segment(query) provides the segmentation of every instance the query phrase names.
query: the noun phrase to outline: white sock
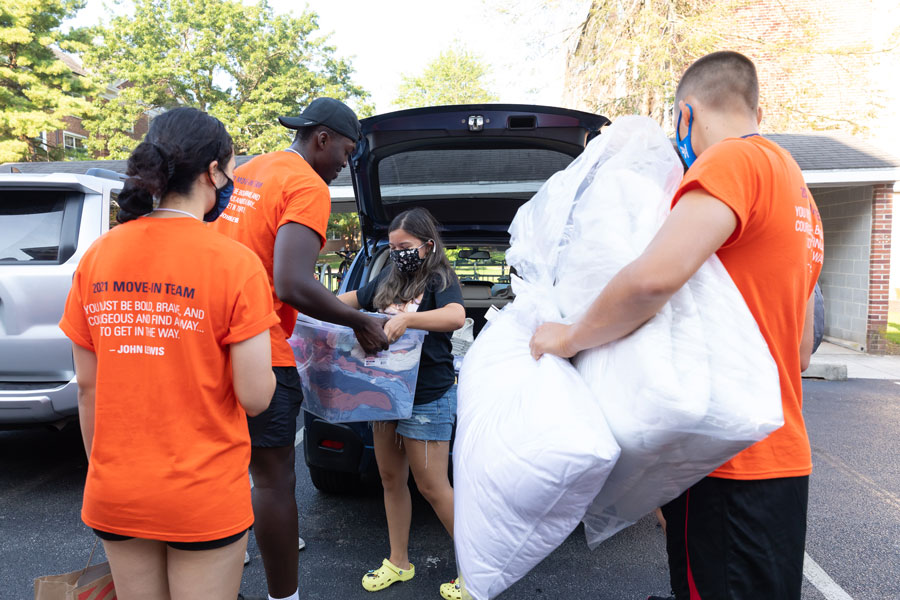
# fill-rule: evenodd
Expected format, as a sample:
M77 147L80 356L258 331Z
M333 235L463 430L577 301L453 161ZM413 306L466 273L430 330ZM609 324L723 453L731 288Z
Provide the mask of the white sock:
M270 595L268 595L268 599L271 600L299 600L299 587L297 591L296 591L291 595L287 597L280 599L275 598Z

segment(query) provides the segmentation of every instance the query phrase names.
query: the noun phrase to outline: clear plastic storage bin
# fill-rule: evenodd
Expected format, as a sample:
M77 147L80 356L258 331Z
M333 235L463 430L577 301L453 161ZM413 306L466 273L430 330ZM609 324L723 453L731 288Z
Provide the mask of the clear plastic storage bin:
M409 330L387 350L374 356L366 356L351 328L320 321L300 314L293 334L288 341L293 350L304 393L303 409L330 422L372 421L405 419L411 415L422 346L426 331Z

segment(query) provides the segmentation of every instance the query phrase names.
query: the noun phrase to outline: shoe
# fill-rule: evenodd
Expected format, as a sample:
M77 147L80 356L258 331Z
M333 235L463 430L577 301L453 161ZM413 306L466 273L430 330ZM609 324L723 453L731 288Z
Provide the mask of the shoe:
M251 560L250 557L249 552L247 551L245 551L244 561L243 563L245 566L249 564Z
M462 577L460 576L456 579L452 580L448 583L445 583L440 586L440 595L445 600L472 600L472 597L462 589Z
M299 550L303 551L306 547L306 544L303 538L298 536Z
M368 571L362 578L362 586L368 591L372 592L382 590L399 581L407 581L413 578L415 574L415 566L410 562L410 568L406 570L399 569L387 559L384 559L381 567L375 570Z

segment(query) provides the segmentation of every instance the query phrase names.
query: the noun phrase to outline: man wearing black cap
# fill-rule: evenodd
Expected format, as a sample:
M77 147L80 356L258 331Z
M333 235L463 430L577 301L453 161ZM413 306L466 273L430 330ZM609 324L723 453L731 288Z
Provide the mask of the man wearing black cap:
M271 328L272 358L277 385L270 407L259 416L248 419L252 446L250 469L253 480L254 530L266 572L269 600L298 599L298 514L295 496L295 435L302 394L293 354L286 340L294 330L298 310L314 318L352 327L362 347L371 354L389 346L380 321L366 316L342 303L316 280L313 271L324 242L331 205L328 185L346 165L360 136L360 124L353 110L334 98L317 98L297 117L279 117L280 124L297 131L293 143L285 150L261 155L236 169L231 203L212 227L256 251L267 271L280 323Z

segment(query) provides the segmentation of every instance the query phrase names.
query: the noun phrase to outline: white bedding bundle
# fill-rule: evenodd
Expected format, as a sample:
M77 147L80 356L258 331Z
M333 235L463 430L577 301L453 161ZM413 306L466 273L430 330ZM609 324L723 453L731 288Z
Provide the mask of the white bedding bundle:
M512 237L507 259L525 281L513 279L516 299L489 324L468 352L460 376L457 435L454 451L455 537L458 563L468 592L477 600L495 597L545 557L583 520L592 547L674 497L744 448L783 425L778 373L766 344L739 291L716 256L711 257L654 318L624 339L579 354L571 364L555 357L531 360L528 345L532 331L544 321L577 319L620 269L639 256L660 227L683 172L669 140L652 120L640 117L621 118L594 140L567 169L554 175L517 214L510 229Z

